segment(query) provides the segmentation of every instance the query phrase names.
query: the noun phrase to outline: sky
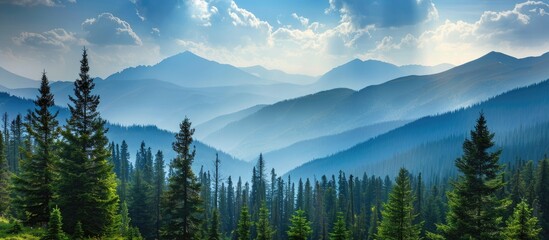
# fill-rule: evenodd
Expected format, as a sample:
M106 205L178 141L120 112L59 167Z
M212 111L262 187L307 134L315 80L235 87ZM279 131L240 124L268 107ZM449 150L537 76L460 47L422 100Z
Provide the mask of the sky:
M399 65L415 64L432 65L447 63L458 65L479 57L491 51L499 51L516 57L537 56L549 51L549 1L498 0L245 0L0 0L0 67L29 78L39 79L44 68L52 80L73 80L77 78L79 62L83 47L89 48L91 75L104 78L127 67L155 64L165 58L188 50L207 59L240 67L259 65L288 72L319 76L337 66L357 58L364 60L375 59Z

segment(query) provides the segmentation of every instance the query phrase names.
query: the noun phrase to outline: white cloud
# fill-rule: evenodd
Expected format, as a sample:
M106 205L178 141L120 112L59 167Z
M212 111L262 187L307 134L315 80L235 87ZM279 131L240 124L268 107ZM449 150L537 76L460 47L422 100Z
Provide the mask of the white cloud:
M367 51L363 56L385 59L398 63L405 59L409 62L414 60L427 64L433 64L445 62L460 64L475 58L489 51L500 51L520 57L521 56L539 54L540 49L546 51L549 46L549 31L545 30L549 23L549 4L542 2L529 1L518 4L511 10L497 12L489 11L484 12L476 22L454 21L447 20L442 24L434 29L425 31L417 36L408 34L396 41L392 36L387 36L377 43L375 48ZM408 55L403 59L402 55ZM417 55L414 59L413 54Z
M337 12L340 14L341 22L348 22L352 24L354 28L360 29L373 24L377 27L398 27L417 24L424 21L438 18L438 12L431 0L385 0L381 1L375 0L329 0L330 7L325 11L326 13Z
M101 13L98 17L85 20L82 24L83 30L88 33L86 38L90 43L104 45L142 45L142 41L132 29L129 23L124 21L110 13Z
M20 35L12 38L13 42L18 45L22 46L26 46L34 48L45 48L61 50L68 50L68 44L78 43L82 43L83 40L78 39L74 33L68 32L61 28L57 28L42 33L24 32L20 33Z
M192 18L201 22L203 26L211 26L211 24L210 20L211 16L218 13L218 11L217 7L213 6L212 6L205 0L191 0L186 3L189 5L189 8Z

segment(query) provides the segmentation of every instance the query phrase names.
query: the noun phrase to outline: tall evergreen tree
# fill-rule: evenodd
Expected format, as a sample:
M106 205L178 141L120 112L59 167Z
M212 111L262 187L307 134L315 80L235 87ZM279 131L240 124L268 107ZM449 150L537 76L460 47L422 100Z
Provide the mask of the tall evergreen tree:
M290 220L290 224L288 232L288 236L290 240L305 240L309 238L312 232L311 225L311 224L307 219L303 210L297 210Z
M150 191L149 186L144 180L141 170L136 170L133 179L133 183L131 187L129 202L129 214L132 220L133 225L138 228L140 232L144 234L145 237L152 237L153 227L154 226L152 209L150 209L149 197Z
M165 188L165 180L166 176L164 159L162 151L159 150L155 155L154 174L155 183L154 184L154 188L153 207L154 215L155 235L156 239L160 239L160 235L161 215L161 201Z
M120 148L120 154L119 158L120 162L120 173L121 171L120 180L119 193L120 197L120 201L123 202L127 201L128 183L129 178L130 174L129 167L130 169L129 157L128 146L125 140L123 140L121 145Z
M501 151L490 152L489 150L495 145L493 141L494 135L488 129L484 115L481 113L477 121L474 131L471 131L471 139L466 139L463 144L464 155L456 160L456 165L461 174L453 185L454 189L448 194L449 208L447 215L447 224L438 226L444 237L448 239L481 239L486 240L497 239L501 239L502 221L501 214L507 204L506 200L498 199L496 195L504 186L501 174L501 167L498 162Z
M191 150L191 145L193 141L192 135L194 134L194 130L189 119L186 117L180 125L180 131L176 135L176 139L173 145L173 150L177 153L177 157L171 163L174 174L170 177L166 198L167 222L165 234L168 239L195 239L197 233L200 231L201 221L199 217L201 200L199 195L200 189L200 185L197 181L197 179L191 168L195 155L195 149Z
M209 230L208 239L209 240L218 240L222 239L222 237L220 231L220 220L219 211L218 209L214 209L212 214L212 218Z
M250 217L247 206L245 205L244 205L241 210L239 219L236 233L237 237L238 240L250 240L251 234L250 236L251 227L253 223L251 222Z
M330 234L330 240L345 240L350 239L350 234L346 227L346 224L342 212L338 212L337 219L334 225L333 231Z
M21 174L14 177L14 188L17 199L17 205L22 213L25 213L24 220L27 225L45 225L50 217L50 210L54 191L52 185L54 173L54 166L58 160L57 146L56 143L59 135L58 122L56 119L58 112L51 112L54 105L54 97L50 90L49 82L44 71L42 76L41 85L39 91L40 94L34 102L36 107L30 114L30 122L27 127L30 135L36 144L33 151L28 151L23 149L25 155L31 156L21 165Z
M272 228L270 223L269 220L269 211L265 203L263 203L260 209L258 223L257 221L256 227L257 235L255 239L258 240L271 240L275 232Z
M12 173L19 174L19 160L23 158L20 149L23 145L23 122L22 117L19 113L12 121L10 125L11 138L8 145L10 146L8 157L8 164Z
M74 82L74 96L69 97L72 104L68 106L71 114L62 133L63 139L61 146L62 152L59 167L59 179L57 187L58 204L61 208L66 232L73 232L77 222L81 222L84 235L96 237L109 235L116 231L115 220L118 214L118 196L116 192L116 176L112 170L113 166L107 161L110 153L107 147L108 141L106 137L105 121L101 118L97 108L99 104L99 96L91 94L95 84L88 74L89 70L86 48L82 56L79 79Z
M4 150L5 148L3 139L0 136L0 216L6 216L8 208L10 204L10 196L9 192L10 180L10 174L8 165L5 152Z
M532 210L524 200L516 206L513 215L509 218L507 222L507 226L504 230L503 235L505 240L535 240L540 239L539 234L541 232L541 228L538 225L538 219L532 215Z
M382 211L382 220L379 227L377 236L381 239L394 240L407 240L420 239L421 224L413 224L414 219L418 216L414 212L413 204L414 200L409 177L409 173L406 169L401 168L395 182L395 185L389 195L389 198Z

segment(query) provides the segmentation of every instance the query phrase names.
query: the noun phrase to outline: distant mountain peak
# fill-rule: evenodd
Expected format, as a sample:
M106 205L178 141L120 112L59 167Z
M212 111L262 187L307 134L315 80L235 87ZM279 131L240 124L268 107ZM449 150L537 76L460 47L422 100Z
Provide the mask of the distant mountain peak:
M510 56L500 52L494 51L492 51L479 58L479 60L486 60L502 62L506 62L510 60L513 61L513 60L517 60L517 58Z

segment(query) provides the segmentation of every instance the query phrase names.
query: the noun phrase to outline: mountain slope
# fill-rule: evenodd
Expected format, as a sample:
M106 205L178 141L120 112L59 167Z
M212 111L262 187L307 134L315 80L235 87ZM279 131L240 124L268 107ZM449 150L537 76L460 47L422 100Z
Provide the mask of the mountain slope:
M518 59L499 53L492 52L476 60L437 74L421 76L409 76L395 79L379 85L370 86L355 92L351 92L325 104L317 98L304 97L281 102L268 106L259 111L220 130L209 135L205 141L238 157L245 159L251 155L274 150L304 140L343 132L352 129L377 123L407 119L415 119L425 116L450 111L471 105L515 88L539 82L549 77L549 53L538 57ZM323 93L324 96L337 95L339 90L330 90Z
M38 87L40 84L40 82L35 80L29 79L12 73L1 67L0 68L0 84L4 87L12 89L15 88L19 88ZM40 73L38 73L37 76L40 76Z
M239 111L233 113L222 115L196 126L197 132L196 130L195 135L199 138L203 138L212 133L224 127L230 123L241 119L260 110L267 105L257 105L252 107Z
M280 82L288 83L297 84L301 85L310 84L318 79L315 77L299 74L291 74L278 70L270 70L265 68L261 66L253 66L249 67L245 67L239 68L255 76L265 79Z
M166 81L185 87L203 87L226 86L231 86L253 84L268 84L272 82L260 78L227 64L222 64L202 58L192 53L187 51L165 59L159 63L152 66L141 66L125 69L108 77L106 80L133 80L154 79Z
M395 121L371 125L354 129L338 134L326 136L308 140L301 141L284 148L262 154L265 160L266 158L267 169L275 168L278 174L283 174L290 170L303 164L313 159L324 157L339 151L343 149L347 149L357 144L401 126L411 121Z
M175 133L159 129L153 126L123 126L116 124L107 123L108 130L107 135L110 141L121 144L122 140L126 140L129 147L130 159L133 161L141 142L145 141L146 145L154 151L161 150L164 154L166 162L170 162L175 156L175 152L172 149L172 143L174 140ZM207 170L213 170L213 160L215 160L215 154L218 153L223 165L223 174L226 176L230 175L237 176L249 176L251 172L251 164L237 159L221 151L215 149L204 144L199 141L192 142L196 148L196 157L193 166L193 170L198 171L202 165ZM12 96L6 93L0 92L0 114L6 112L11 118L19 114L26 114L27 110L34 108L34 103L30 100L22 99L18 97ZM62 124L69 116L68 108L55 107L54 109L59 112L58 118Z
M315 128L320 127L317 125L311 125L311 119L326 119L325 114L330 114L325 109L330 109L336 106L342 101L356 92L349 89L335 89L329 91L321 92L295 99L287 100L265 107L258 111L238 121L230 123L225 127L211 134L202 140L212 145L230 152L234 155L244 159L252 159L259 155L260 152L265 152L287 146L299 140L314 138L319 136ZM330 123L328 122L322 122L327 127Z
M404 166L414 171L431 172L441 173L448 170L452 162L460 153L462 142L474 125L479 112L483 112L487 118L489 129L497 134L496 143L512 149L519 145L523 145L521 149L548 149L549 141L549 123L549 107L549 80L544 82L508 92L474 106L440 115L425 117L331 156L311 161L289 172L293 176L310 176L311 171L318 175L336 173L339 169L353 173L367 170L369 174L377 174L381 172L396 172L397 168ZM527 151L516 150L511 152L504 161L512 160L516 157L537 157ZM538 135L534 138L526 135L534 128L540 124L548 125L544 131L537 131Z
M423 75L437 73L450 69L453 66L448 64L443 64L431 67L418 65L406 65L401 67L388 63L375 60L369 60L363 61L359 59L355 59L347 63L337 67L324 74L314 85L321 89L329 89L337 87L342 87L354 89L360 89L370 85L377 85L395 78L410 75Z

